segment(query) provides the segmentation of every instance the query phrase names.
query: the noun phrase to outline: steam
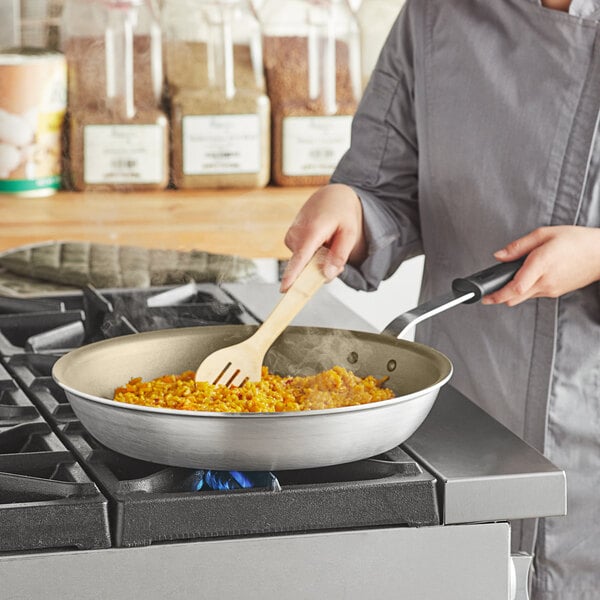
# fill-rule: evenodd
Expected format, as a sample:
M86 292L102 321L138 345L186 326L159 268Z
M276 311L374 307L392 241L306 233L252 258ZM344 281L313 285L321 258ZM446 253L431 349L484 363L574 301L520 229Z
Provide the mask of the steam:
M312 375L337 365L344 367L361 377L372 375L376 377L387 376L387 359L381 360L380 347L377 352L371 344L355 331L317 328L303 328L303 332L297 335L292 328L283 334L266 355L266 364L272 372L284 375Z

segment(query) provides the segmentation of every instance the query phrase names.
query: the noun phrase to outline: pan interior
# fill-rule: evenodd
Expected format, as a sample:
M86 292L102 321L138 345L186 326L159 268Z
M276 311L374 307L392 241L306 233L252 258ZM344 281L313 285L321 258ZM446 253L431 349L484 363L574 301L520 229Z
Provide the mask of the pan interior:
M309 375L339 365L353 371L360 376L372 375L378 378L389 377L386 386L392 389L397 397L420 391L437 384L448 377L453 369L450 361L442 354L427 346L382 335L322 328L288 327L267 353L265 363L272 372L281 375ZM134 377L141 377L145 380L190 369L195 370L202 360L214 350L242 341L255 332L256 326L225 325L164 330L120 337L82 347L64 356L55 364L53 375L59 384L83 394L105 398L112 398L114 390Z

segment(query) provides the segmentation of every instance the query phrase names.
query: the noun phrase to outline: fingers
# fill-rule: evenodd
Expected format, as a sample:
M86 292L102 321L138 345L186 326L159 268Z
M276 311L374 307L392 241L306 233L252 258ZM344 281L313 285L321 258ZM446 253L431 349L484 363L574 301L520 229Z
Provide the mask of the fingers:
M320 247L327 246L332 235L328 227L320 227L316 219L312 219L300 212L292 226L286 234L285 243L291 249L293 253L287 264L281 279L280 291L285 293ZM328 280L336 276L338 271L330 276L328 252L322 265L323 273Z
M515 260L529 253L539 246L543 244L552 234L551 228L545 227L541 227L526 235L509 243L503 248L493 254L499 260L503 262Z
M526 261L522 267L517 272L512 280L501 289L484 297L481 302L486 305L506 303L509 306L515 306L529 299L535 295L541 275L536 268L528 265Z
M358 247L362 248L362 208L359 199L350 187L339 184L332 184L322 188L313 194L301 209L285 236L285 243L293 253L282 276L280 291L286 292L319 247L323 246L328 248L322 267L323 274L329 281L341 273L352 252Z
M311 243L310 245L304 246L294 253L287 264L281 279L280 288L280 292L286 292L297 277L320 246L320 244ZM326 277L327 276L324 268L323 272Z
M331 281L342 272L355 243L354 237L347 232L339 231L335 233L331 240L330 246L324 256L321 266L321 270L327 281ZM285 268L281 281L280 290L283 292L287 291L311 258L321 246L321 244L316 244L313 238L311 242L299 247L298 251L293 254Z
M523 265L517 272L511 281L499 290L483 298L482 303L487 305L504 303L508 306L515 306L533 297L540 295L540 285L544 272L543 264L536 252L536 250L542 247L551 239L555 232L554 228L540 227L526 235L511 242L493 255L502 262L515 260L524 256L528 255Z
M494 255L501 260L512 260L527 254L526 260L511 282L498 291L488 296L482 301L486 304L495 304L504 303L510 306L515 306L531 298L546 297L553 298L588 284L596 278L589 256L589 238L598 241L598 236L592 228L569 226L540 227L509 244Z
M362 239L356 230L340 227L332 238L329 247L329 252L322 272L329 281L339 275L343 270L353 252L356 252L358 238Z

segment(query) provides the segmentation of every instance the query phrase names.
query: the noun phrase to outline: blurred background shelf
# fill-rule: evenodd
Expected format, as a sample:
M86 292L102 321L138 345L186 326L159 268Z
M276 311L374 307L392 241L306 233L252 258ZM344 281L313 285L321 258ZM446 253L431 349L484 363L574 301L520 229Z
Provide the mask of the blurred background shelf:
M289 252L283 242L284 235L298 210L315 189L306 187L296 188L268 187L263 189L245 190L167 191L135 193L91 193L61 192L53 196L41 198L29 198L0 195L0 216L2 231L0 238L0 250L48 240L74 240L181 250L197 249L215 253L234 254L250 258L289 258Z

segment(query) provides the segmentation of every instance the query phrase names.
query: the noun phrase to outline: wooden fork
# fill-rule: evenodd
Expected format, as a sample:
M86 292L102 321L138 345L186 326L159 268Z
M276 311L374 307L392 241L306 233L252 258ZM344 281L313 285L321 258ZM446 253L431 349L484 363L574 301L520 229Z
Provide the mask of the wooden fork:
M215 384L219 383L228 386L240 386L247 381L259 381L265 354L272 344L308 301L320 288L325 282L321 267L324 257L328 250L324 248L320 248L306 266L267 318L252 336L240 343L217 350L203 360L196 372L195 381L207 381Z

